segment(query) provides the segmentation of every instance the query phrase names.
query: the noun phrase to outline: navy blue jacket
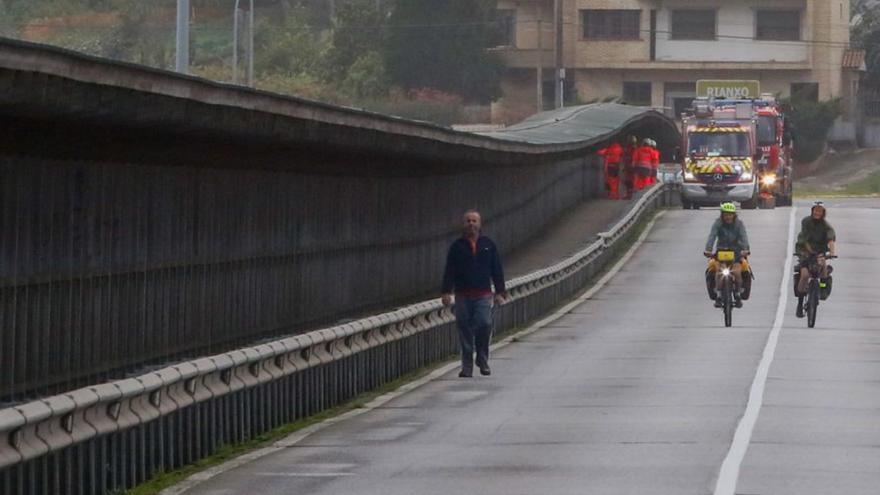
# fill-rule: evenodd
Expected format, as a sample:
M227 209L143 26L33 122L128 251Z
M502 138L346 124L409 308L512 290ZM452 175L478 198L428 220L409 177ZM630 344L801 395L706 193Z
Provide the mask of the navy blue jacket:
M478 292L491 293L490 281L494 283L496 293L504 293L506 289L500 256L494 243L488 237L479 236L476 243L476 254L474 254L470 242L462 236L451 245L448 254L442 288L442 293L473 293Z

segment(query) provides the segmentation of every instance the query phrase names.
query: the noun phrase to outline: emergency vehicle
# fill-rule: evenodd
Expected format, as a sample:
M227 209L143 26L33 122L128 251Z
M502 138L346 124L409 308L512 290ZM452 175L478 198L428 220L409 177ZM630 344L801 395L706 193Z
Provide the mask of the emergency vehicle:
M701 206L714 206L724 202L737 201L746 209L755 208L760 200L757 163L764 158L758 144L758 120L752 101L743 101L717 106L713 98L696 98L692 110L682 115L682 145L678 154L682 167L683 181L681 195L683 208L697 208Z
M761 151L760 156L755 165L759 188L759 207L791 206L793 190L792 145L789 124L782 107L776 101L773 95L763 94L759 100L714 100L715 108L733 108L737 105L749 103L753 106L753 118L757 120L756 134L757 144Z

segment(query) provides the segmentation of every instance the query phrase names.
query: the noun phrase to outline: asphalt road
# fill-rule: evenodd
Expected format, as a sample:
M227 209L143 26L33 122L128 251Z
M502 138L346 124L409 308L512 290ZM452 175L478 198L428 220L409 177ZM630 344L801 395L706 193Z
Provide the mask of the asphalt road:
M751 300L734 314L734 328L724 328L721 311L713 308L704 291L702 245L717 211L670 210L658 221L647 240L613 280L593 298L550 325L492 355L493 376L459 380L452 372L376 409L330 427L276 453L218 475L186 492L192 494L484 494L711 494L750 399L749 393L761 361L770 365L753 429L748 429L735 492L741 494L877 494L880 483L880 214L880 200L833 201L829 216L840 237L833 296L820 306L816 329L794 317L794 299L789 296L772 354L764 355L773 334L785 261L792 249L788 237L791 208L743 213L751 238L756 279ZM798 225L808 208L799 206L795 220Z

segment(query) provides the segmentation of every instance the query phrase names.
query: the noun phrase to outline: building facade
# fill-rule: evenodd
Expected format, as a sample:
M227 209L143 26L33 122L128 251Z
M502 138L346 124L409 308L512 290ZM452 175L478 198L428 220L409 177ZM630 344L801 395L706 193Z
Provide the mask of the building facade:
M562 65L565 69L565 100L570 104L619 98L628 103L662 108L674 117L693 100L697 79L753 79L761 82L762 92L818 100L840 97L851 101L858 90L859 68L846 67L849 38L850 0L561 0ZM497 123L513 123L539 110L553 107L556 34L554 0L499 0L499 13L508 27L502 46L496 48L508 66L503 81L503 97L493 105L493 120Z

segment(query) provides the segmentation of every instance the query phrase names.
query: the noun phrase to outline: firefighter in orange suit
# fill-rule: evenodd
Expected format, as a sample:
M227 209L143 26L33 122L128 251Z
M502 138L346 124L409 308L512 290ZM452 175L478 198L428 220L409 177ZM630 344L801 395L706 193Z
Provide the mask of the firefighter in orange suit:
M626 192L623 199L630 199L634 190L634 186L635 174L633 166L634 153L638 147L637 144L638 142L636 137L631 135L627 139L623 149L622 159L623 177L622 177Z
M654 154L653 149L650 145L651 140L646 138L642 140L642 145L635 150L633 154L634 184L634 189L638 191L643 189L649 185L650 177L653 167Z
M661 154L657 147L656 141L652 139L651 141L652 153L652 172L650 176L649 184L653 185L657 183L657 177L659 169Z
M600 150L598 154L604 158L605 181L608 199L619 199L620 177L620 169L621 161L624 150L619 143L615 142L609 146Z

